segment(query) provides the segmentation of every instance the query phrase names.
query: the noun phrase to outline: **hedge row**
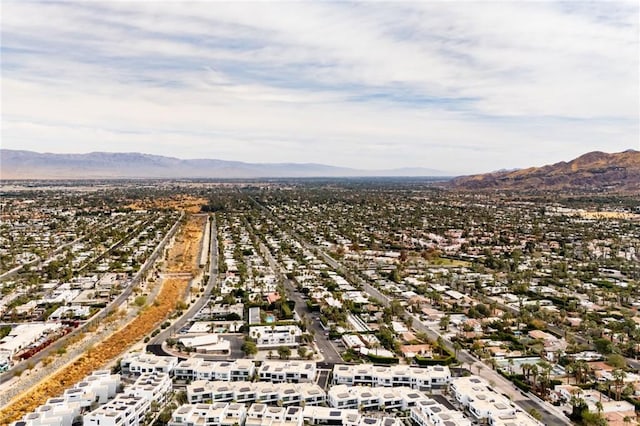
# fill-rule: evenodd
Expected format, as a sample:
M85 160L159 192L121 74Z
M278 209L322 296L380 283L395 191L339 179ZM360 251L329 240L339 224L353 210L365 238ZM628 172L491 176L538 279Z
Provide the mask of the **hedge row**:
M385 364L395 364L399 363L399 359L395 357L385 357L372 354L367 354L367 356L372 363Z
M442 358L424 358L416 355L415 360L418 365L426 366L435 365L448 365L452 364L456 362L456 358L454 356L450 356Z

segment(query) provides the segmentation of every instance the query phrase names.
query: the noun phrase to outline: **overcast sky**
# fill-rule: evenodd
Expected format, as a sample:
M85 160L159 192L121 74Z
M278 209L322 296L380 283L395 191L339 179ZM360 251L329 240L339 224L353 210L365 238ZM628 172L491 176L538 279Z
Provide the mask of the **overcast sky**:
M257 162L313 162L360 168L422 167L465 173L539 165L570 159L593 150L613 152L639 148L639 11L637 2L518 2L314 3L133 2L107 1L63 2L2 1L2 148L50 152L133 151L187 158L211 158Z

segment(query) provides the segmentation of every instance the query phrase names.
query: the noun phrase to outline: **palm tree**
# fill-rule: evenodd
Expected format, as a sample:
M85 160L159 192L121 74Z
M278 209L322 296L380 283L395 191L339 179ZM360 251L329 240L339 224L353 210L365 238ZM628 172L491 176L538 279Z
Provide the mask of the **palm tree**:
M454 352L454 356L457 358L458 353L462 348L461 344L457 341L455 341L453 345Z
M572 417L578 415L579 415L578 410L581 406L582 408L585 404L585 400L582 398L583 390L579 388L577 388L571 391L571 396L569 401L572 407Z
M450 323L450 319L449 315L445 315L440 319L439 323L440 329L448 331L448 328Z
M576 368L575 363L570 363L565 367L565 371L569 377L572 376L574 376L576 372ZM570 382L568 379L568 383L570 384ZM576 378L576 382L577 384L577 380Z
M532 388L534 391L535 393L537 379L539 372L538 366L536 364L532 364L531 367L530 372L533 380L532 381Z
M444 339L440 336L439 335L436 341L436 345L441 356L442 355L444 354L446 349L446 345Z
M489 359L489 362L493 370L495 370L497 366L497 362L495 358L493 358L493 357Z
M552 367L548 362L542 361L538 363L543 373L540 381L541 389L540 393L544 398L548 390L548 387L550 383L550 374Z
M598 400L595 404L597 411L598 415L600 416L603 410L603 406L601 402L599 401Z
M626 377L626 373L621 369L617 369L612 372L612 374L614 379L614 383L616 392L616 400L620 400L621 391L624 384L624 380Z
M576 383L579 384L584 382L589 372L589 366L587 362L583 360L582 360L574 362L575 366Z
M526 381L529 381L529 377L531 369L531 364L527 363L523 363L520 367L522 372L524 376Z

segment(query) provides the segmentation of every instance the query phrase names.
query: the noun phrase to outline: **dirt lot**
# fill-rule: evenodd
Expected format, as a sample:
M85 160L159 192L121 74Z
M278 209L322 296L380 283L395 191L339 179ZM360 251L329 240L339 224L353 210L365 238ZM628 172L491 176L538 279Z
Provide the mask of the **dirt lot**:
M138 200L126 206L133 209L148 209L159 208L161 209L166 208L179 210L183 210L188 213L197 213L201 211L201 207L209 202L203 198L198 198L186 195L177 195L173 197Z
M169 253L168 265L165 271L171 273L183 273L187 272L195 274L197 269L198 257L205 224L207 219L205 215L200 216L191 216L180 233L176 237L175 242Z
M634 219L636 220L640 219L640 215L632 213L626 212L609 212L605 211L601 212L593 211L583 211L585 212L580 212L580 216L587 219L619 219L630 220Z

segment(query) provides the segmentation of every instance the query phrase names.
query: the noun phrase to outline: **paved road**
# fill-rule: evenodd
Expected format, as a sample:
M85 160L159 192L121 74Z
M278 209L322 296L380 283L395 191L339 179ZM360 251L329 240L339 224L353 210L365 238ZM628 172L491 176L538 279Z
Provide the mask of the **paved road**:
M269 263L274 272L279 275L284 284L286 291L287 289L289 299L295 301L295 308L296 312L301 319L304 316L311 321L307 321L309 331L314 331L314 341L320 353L324 357L324 361L328 363L341 363L343 361L340 355L328 338L317 317L318 313L314 313L309 311L306 305L306 301L298 291L295 283L287 278L267 247L261 241L259 248Z
M210 236L210 244L209 279L205 291L201 293L200 297L184 312L182 316L175 320L173 324L151 339L146 349L149 350L155 345L161 344L175 332L179 330L209 301L209 297L215 285L217 285L218 263L218 255L217 226L215 220L215 216L212 217ZM194 277L188 287L191 288L191 284L195 283L202 279L202 273Z

